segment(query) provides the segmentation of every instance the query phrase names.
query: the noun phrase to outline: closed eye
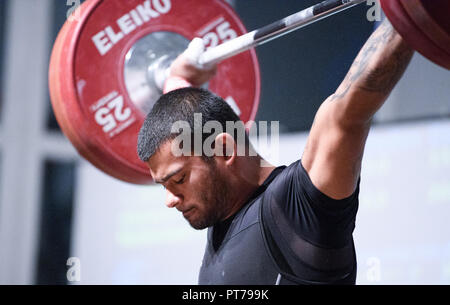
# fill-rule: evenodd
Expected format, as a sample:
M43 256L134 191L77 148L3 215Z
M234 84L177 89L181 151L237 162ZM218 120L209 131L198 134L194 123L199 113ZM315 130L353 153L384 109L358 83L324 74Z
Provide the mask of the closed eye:
M176 181L173 182L176 184L182 184L184 181L186 175L185 174L181 177L182 178Z

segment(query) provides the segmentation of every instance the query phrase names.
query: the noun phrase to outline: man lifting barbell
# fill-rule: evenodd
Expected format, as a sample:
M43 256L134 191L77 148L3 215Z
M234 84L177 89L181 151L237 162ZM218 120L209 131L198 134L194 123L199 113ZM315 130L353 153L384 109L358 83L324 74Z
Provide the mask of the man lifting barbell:
M442 67L450 69L450 26L448 22L449 2L445 0L380 0L382 7L393 26L385 20L363 46L342 83L332 95L323 102L316 115L301 159L288 166L273 167L255 152L244 130L244 123L254 119L259 101L259 68L253 47L366 1L362 0L327 0L247 34L242 23L230 7L221 0L132 0L124 2L113 0L90 0L80 7L80 18L69 20L61 30L55 43L50 63L49 82L53 108L60 127L82 156L104 172L123 181L142 184L156 182L163 184L167 190L167 205L178 209L195 229L208 228L208 239L199 278L201 284L354 284L356 275L356 258L352 235L357 210L362 157L372 118L385 101L405 70L415 50ZM227 130L229 122L240 128ZM207 82L210 91L198 88ZM181 136L192 141L178 142ZM203 40L208 42L209 48L204 50ZM189 132L174 127L183 125ZM197 10L188 10L194 3ZM204 39L187 40L197 36Z
M148 164L152 177L167 189L167 207L177 208L195 230L208 228L208 239L199 277L199 284L300 284L304 283L339 284L354 284L356 276L356 261L352 235L358 204L359 182L362 157L372 118L385 101L405 70L414 52L386 19L371 36L358 55L344 80L333 95L324 101L316 115L301 159L286 167L261 167L261 156L237 156L238 145L233 134L221 133L216 136L213 146L216 153L213 157L197 156L174 156L172 144L176 135L171 132L171 126L180 120L189 122L194 131L194 113L202 113L203 122L219 121L225 131L226 121L237 122L239 118L223 99L203 89L189 88L178 89L161 96L145 120L138 139L138 151L140 158ZM205 69L194 64L192 50L198 48L193 40L190 48L173 63L166 84L168 90L192 84L198 86L207 81L213 73L213 68ZM251 150L250 144L245 140L245 151Z

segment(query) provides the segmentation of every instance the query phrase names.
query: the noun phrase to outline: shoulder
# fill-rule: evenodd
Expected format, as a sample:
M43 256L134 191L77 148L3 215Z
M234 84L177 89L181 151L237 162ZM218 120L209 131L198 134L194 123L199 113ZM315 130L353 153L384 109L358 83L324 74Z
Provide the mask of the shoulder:
M356 189L350 196L342 199L335 199L328 196L317 188L312 181L310 176L305 168L302 164L301 160L297 160L285 168L276 177L267 189L270 194L278 198L286 198L288 195L290 200L298 199L302 199L303 204L306 200L310 204L326 209L332 209L330 210L345 208L351 202L357 201L359 194L359 179L358 181Z
M358 207L358 202L359 188L348 198L337 200L329 197L316 188L312 182L307 172L299 160L287 167L276 177L268 187L264 195L262 206L264 218L269 223L268 228L272 229L273 226L290 228L296 234L309 241L316 244L332 248L339 247L346 245L353 231L355 219Z

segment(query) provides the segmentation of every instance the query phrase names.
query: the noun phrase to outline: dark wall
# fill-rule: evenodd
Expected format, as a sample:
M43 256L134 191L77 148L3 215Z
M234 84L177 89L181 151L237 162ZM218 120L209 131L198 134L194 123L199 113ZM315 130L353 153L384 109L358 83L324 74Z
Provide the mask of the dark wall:
M67 260L70 256L70 250L72 233L73 195L76 188L75 183L75 164L72 162L63 162L48 160L44 164L43 184L41 206L40 235L37 262L37 270L35 280L35 284L41 285L56 284L66 284L67 280L66 274L67 268L66 264Z
M374 24L366 20L366 15L369 6L362 4L330 17L260 46L256 49L261 68L262 90L260 106L256 120L279 120L281 130L287 132L306 130L310 128L315 114L321 102L333 92L342 80L356 55L372 31ZM299 1L248 0L244 1L235 1L235 9L249 31L255 29L292 14L302 9L320 2L307 0Z

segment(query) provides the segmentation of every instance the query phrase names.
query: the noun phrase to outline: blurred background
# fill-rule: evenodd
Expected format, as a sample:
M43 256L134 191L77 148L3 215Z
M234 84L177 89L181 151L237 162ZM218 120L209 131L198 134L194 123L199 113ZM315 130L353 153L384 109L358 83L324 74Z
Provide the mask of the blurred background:
M51 109L47 82L50 53L57 34L76 0L0 0L0 284L196 284L205 245L206 231L194 231L177 211L164 207L164 189L159 186L136 186L116 180L104 174L82 159L61 132ZM416 54L406 73L383 108L378 113L367 143L362 172L360 203L354 235L358 262L357 284L450 284L450 82L450 73ZM260 153L279 165L292 163L300 158L315 113L322 101L334 91L342 80L360 48L376 26L365 17L369 7L363 4L257 48L262 78L262 94L257 120L280 121L280 150L277 156L263 149ZM309 0L295 1L248 0L229 1L250 31L318 2ZM76 258L80 273L79 281L69 282L67 261L71 256Z

